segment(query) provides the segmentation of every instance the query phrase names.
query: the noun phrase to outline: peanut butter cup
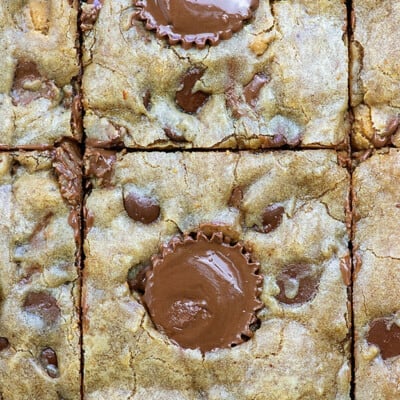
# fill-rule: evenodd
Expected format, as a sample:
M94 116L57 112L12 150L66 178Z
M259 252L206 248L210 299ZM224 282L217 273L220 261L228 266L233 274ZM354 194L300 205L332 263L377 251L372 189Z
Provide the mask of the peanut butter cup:
M136 14L136 18L145 21L145 25L148 30L156 30L156 36L159 38L167 38L170 44L176 44L180 42L183 48L188 49L194 44L199 48L204 48L206 44L216 45L222 40L229 39L233 33L238 31L243 27L243 22L251 18L253 12L258 6L259 0L234 0L229 2L222 0L203 0L199 1L175 0L168 1L164 0L133 0L134 5L139 9Z
M183 348L199 349L204 353L215 349L232 347L253 336L253 331L250 327L256 320L255 312L261 308L262 304L258 297L261 291L262 277L258 274L259 264L251 260L249 255L240 243L232 244L220 233L214 233L209 239L202 231L196 234L173 238L162 250L161 255L153 256L152 267L146 274L145 290L142 298L156 327Z

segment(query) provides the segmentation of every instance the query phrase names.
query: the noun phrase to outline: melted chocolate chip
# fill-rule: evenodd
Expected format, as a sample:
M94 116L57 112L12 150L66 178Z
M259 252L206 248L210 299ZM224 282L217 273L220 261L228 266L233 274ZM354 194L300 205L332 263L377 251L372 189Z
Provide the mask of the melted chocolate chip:
M145 224L150 224L158 218L160 214L160 208L154 199L147 197L138 195L138 194L132 192L124 196L124 206L130 218L134 219L133 220L141 222Z
M228 202L228 206L233 207L239 209L240 207L241 202L243 198L243 192L241 188L240 187L236 187L234 188L233 189L231 195Z
M43 97L51 100L57 97L58 89L53 82L42 77L36 65L33 61L24 60L20 60L17 65L15 71L13 84L11 92L12 101L15 106L20 105L25 106L35 100Z
M0 337L0 351L2 351L8 348L9 347L9 343L8 339L4 337Z
M41 352L40 357L40 362L43 367L51 378L56 378L59 376L58 363L57 356L54 350L50 348L46 348Z
M377 134L379 133L374 133L374 134L371 140L372 145L376 148L381 148L389 144L390 140L390 136L382 135Z
M263 232L268 233L274 230L281 224L283 215L284 213L284 209L282 206L272 205L265 208L262 215L263 231Z
M86 1L87 6L83 7L82 6L81 21L81 28L83 32L91 30L96 22L99 14L102 7L102 0L87 0L87 3Z
M375 345L380 349L381 356L384 360L393 357L400 355L400 328L389 318L381 318L373 320L370 326L369 331L367 335L367 339L368 343Z
M42 318L47 323L51 324L56 322L60 315L60 310L57 303L56 299L52 296L46 292L30 292L25 299L23 306L24 310L29 313L33 314Z
M250 19L254 10L258 7L259 0L234 0L230 1L220 0L189 1L183 0L133 0L133 2L139 9L136 15L138 19L146 21L146 28L150 30L156 30L156 35L160 38L167 37L170 44L175 44L181 42L183 48L188 49L194 44L199 48L204 48L207 42L213 45L218 44L221 39L229 39L233 33L239 31L243 25L243 21Z
M255 312L261 308L262 304L257 297L259 295L262 278L256 273L259 267L258 263L252 263L240 244L232 245L225 242L222 234L214 234L209 240L203 233L198 233L196 237L174 238L169 245L164 247L163 254L152 259L153 265L152 269L146 273L145 291L143 299L157 328L165 333L170 339L184 348L200 349L203 353L218 348L226 348L243 342L243 336L250 337L254 334L250 327L256 320Z
M176 142L187 142L186 138L185 137L174 132L172 129L168 128L164 128L164 131L167 137L172 140Z
M282 134L278 133L280 134L276 134L271 137L267 136L261 136L259 137L261 141L261 148L276 148L281 147L287 144L288 144L286 137ZM293 143L293 147L294 146L298 143Z
M265 75L266 74L260 73L255 75L254 75L253 79L244 87L244 96L247 103L253 107L255 107L257 101L259 96L259 94L263 86L270 81L270 78Z
M181 82L182 86L182 89L176 92L176 102L185 112L190 113L196 113L201 106L208 100L209 94L205 93L201 91L193 92L193 89L196 83L203 75L204 71L198 68L193 68L186 72Z
M86 176L90 177L94 177L99 179L99 184L107 187L111 185L111 181L113 173L113 168L116 161L116 153L115 151L99 149L95 148L87 148L85 155L85 168Z
M319 276L313 272L308 265L297 264L286 266L277 277L277 281L280 291L276 297L278 301L287 304L299 304L307 302L313 298L316 294L319 282Z

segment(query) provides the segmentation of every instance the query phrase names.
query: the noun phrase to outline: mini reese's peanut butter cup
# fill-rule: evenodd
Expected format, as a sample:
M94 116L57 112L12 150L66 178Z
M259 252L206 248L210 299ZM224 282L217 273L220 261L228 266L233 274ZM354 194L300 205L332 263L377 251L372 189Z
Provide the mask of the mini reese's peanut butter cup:
M230 244L230 239L219 232L214 234L209 238L201 231L196 234L175 237L168 244L163 246L161 254L152 257L152 266L147 270L139 285L145 290L142 298L156 327L174 342L184 348L200 349L202 353L216 349L233 347L253 336L253 327L257 319L255 313L264 306L258 298L261 292L262 278L258 273L259 264L250 260L250 254L245 251L241 243Z
M145 25L148 30L156 30L156 36L159 38L167 38L170 44L175 44L180 43L184 49L188 49L193 45L200 49L204 48L206 44L217 45L221 40L225 40L231 38L233 34L242 28L243 22L251 18L254 10L256 10L259 4L259 0L232 0L228 1L224 0L133 0L134 5L138 8L134 18L145 21Z

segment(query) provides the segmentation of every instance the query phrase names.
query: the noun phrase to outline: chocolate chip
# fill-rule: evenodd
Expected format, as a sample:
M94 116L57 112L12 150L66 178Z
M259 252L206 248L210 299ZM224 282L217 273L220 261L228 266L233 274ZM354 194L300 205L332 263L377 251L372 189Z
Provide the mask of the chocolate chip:
M380 349L381 356L384 360L390 358L400 355L400 327L396 325L392 319L388 318L378 318L371 322L367 338L368 343L375 345Z
M154 199L136 194L137 193L129 192L124 198L124 207L130 218L134 219L133 220L141 222L145 224L150 224L158 218L160 214L160 207Z
M203 76L204 70L197 68L191 68L183 77L181 82L182 86L182 89L176 92L176 102L185 112L190 113L196 113L201 106L205 103L209 96L210 95L201 91L193 92L193 89L197 81Z
M265 233L268 233L274 230L281 224L284 212L284 208L281 206L274 205L270 205L263 210L262 217L263 230L261 230Z
M236 187L234 188L233 189L231 195L228 202L228 206L238 208L239 210L241 202L243 198L243 192L241 188L240 187Z
M259 94L263 86L270 81L270 78L268 77L263 73L259 73L259 74L254 75L253 79L244 87L244 96L247 103L253 107L255 107L257 101L259 96Z
M42 350L42 351L39 358L41 364L51 378L57 378L59 375L58 365L58 361L57 356L54 350L50 348L46 348Z
M4 337L0 337L0 351L2 351L8 348L9 347L9 343L8 339Z
M222 0L204 0L200 2L196 1L174 0L134 0L134 5L139 8L135 17L146 22L146 29L155 30L158 38L168 37L170 44L181 43L183 48L188 49L194 44L199 48L204 48L207 42L213 45L218 44L221 39L229 39L233 33L239 31L243 25L243 21L250 19L254 10L258 7L259 1L255 0L230 1Z
M143 104L148 111L150 108L151 93L148 89L143 96Z
M307 302L315 296L319 283L319 276L311 270L310 266L301 264L293 264L285 267L277 277L277 281L280 291L276 297L278 301L287 304L299 304Z
M46 292L30 292L25 299L23 306L24 310L29 313L41 317L47 323L55 323L60 315L60 309L55 298Z

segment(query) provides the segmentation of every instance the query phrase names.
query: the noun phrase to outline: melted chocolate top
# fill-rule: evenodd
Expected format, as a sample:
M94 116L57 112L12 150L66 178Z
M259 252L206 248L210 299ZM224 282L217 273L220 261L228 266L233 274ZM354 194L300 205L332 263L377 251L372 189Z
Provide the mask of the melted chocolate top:
M146 21L146 28L150 30L156 30L157 38L168 37L170 45L180 42L185 49L189 48L194 44L199 48L204 48L207 42L213 45L218 44L221 39L229 39L233 32L239 31L243 25L243 21L247 20L252 17L252 13L258 6L260 0L233 0L229 1L223 0L134 0L134 4L139 8L136 17Z
M304 303L312 299L316 294L319 282L319 276L313 273L311 269L308 265L298 264L292 264L285 267L277 277L277 283L280 289L279 293L276 297L278 301L287 304L299 304Z
M373 344L379 347L381 355L384 360L393 357L400 355L400 327L388 318L381 318L373 320L370 326L369 331L367 335L367 341L371 344Z
M251 262L240 244L232 245L225 242L222 234L215 234L209 239L202 233L198 233L196 239L186 235L184 239L175 238L164 250L162 256L153 257L153 268L147 272L143 299L157 328L182 347L194 349L199 348L203 353L218 348L226 348L240 343L253 335L250 325L256 320L255 313L263 305L258 298L262 277L256 274L260 265Z

